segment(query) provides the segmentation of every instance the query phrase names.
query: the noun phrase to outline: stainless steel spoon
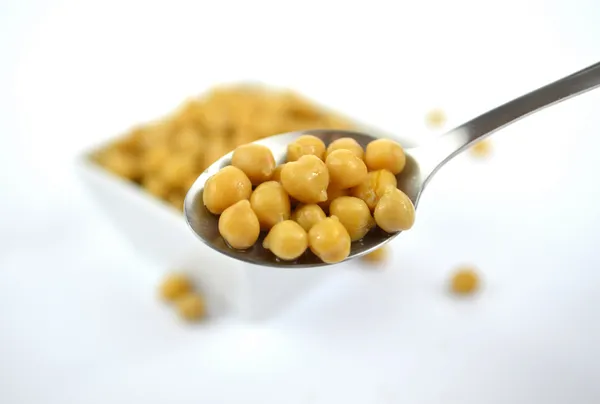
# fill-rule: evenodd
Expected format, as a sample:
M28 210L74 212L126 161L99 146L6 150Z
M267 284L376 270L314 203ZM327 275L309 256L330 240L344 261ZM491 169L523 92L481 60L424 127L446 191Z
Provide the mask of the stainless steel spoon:
M406 193L417 207L420 197L428 182L443 165L477 141L506 126L528 115L554 104L585 92L600 85L600 62L531 92L481 115L441 136L430 144L406 149L407 161L405 169L397 176L399 188ZM218 252L239 260L254 264L279 267L313 267L327 265L308 251L296 261L288 262L279 260L269 251L262 248L263 234L254 247L245 251L240 251L229 248L218 233L218 218L207 211L203 203L202 195L205 182L222 168L230 164L232 152L218 160L202 173L187 193L184 204L185 219L192 230L204 243ZM372 135L350 131L330 130L307 130L273 136L254 142L269 147L278 163L285 162L287 145L301 135L310 134L318 137L328 144L339 137L352 137L364 147L376 137ZM399 233L389 234L379 229L373 229L362 241L353 243L348 259L355 258L373 251L395 238Z

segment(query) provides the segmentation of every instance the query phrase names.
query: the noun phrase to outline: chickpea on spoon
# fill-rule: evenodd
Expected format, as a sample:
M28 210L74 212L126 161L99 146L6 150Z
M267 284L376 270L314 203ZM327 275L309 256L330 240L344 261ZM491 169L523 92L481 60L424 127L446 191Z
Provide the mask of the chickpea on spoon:
M311 267L332 264L364 255L382 246L414 225L416 207L427 182L446 162L479 140L529 114L592 89L600 85L600 62L498 107L448 132L429 144L404 150L394 140L380 139L360 132L331 130L308 130L273 136L240 147L219 159L200 176L189 190L184 203L184 213L187 223L203 242L212 248L235 259L259 265L282 267Z

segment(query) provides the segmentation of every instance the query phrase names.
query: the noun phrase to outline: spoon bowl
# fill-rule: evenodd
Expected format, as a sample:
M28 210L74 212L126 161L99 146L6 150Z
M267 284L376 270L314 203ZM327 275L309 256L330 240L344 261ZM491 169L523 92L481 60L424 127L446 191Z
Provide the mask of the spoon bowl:
M406 165L403 171L397 176L398 188L408 195L416 208L423 191L431 178L444 164L479 140L512 123L544 108L586 92L600 85L600 62L586 68L513 100L479 116L464 124L444 134L428 144L424 144L417 147L405 149ZM230 257L253 264L277 267L312 267L330 265L323 262L308 250L295 261L281 261L263 247L264 233L252 248L242 251L230 248L221 237L218 230L218 217L210 213L203 204L203 191L206 181L222 168L231 164L232 151L218 160L199 176L186 195L184 206L185 219L192 230L205 244L217 251ZM287 146L300 136L309 134L318 137L327 145L340 137L351 137L364 147L377 137L364 133L340 130L325 130L317 129L285 133L253 142L268 147L272 152L278 165L286 161ZM382 246L398 236L400 232L390 234L376 227L360 241L352 243L350 254L346 260L364 255Z
M263 232L255 245L249 249L241 251L229 247L220 235L218 229L218 216L214 215L207 210L203 203L203 192L206 181L224 167L231 165L232 151L214 163L202 173L189 190L184 203L184 214L187 222L193 232L197 234L202 241L210 247L230 257L253 264L282 267L310 267L330 265L323 262L308 250L295 261L284 261L277 258L269 251L262 247L262 242L267 234ZM350 137L357 141L363 148L378 137L358 132L341 130L322 130L318 129L293 132L273 136L253 142L268 147L272 152L277 164L286 163L287 146L302 135L312 135L318 137L327 145L337 139L344 137ZM354 258L368 253L390 241L400 233L389 234L376 227L371 231L360 241L352 243L349 258ZM419 185L418 167L413 159L407 156L407 166L397 177L400 190L404 185L410 192L409 196L416 205Z

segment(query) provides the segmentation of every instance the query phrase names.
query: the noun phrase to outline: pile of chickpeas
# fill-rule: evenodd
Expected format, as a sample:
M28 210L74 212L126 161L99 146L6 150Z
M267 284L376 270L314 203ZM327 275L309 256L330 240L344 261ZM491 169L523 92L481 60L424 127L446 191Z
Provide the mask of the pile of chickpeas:
M277 90L247 85L230 85L215 88L203 96L191 98L173 113L157 121L135 127L129 133L95 153L94 160L106 169L122 178L137 184L147 192L181 210L186 193L193 182L212 163L238 146L266 137L291 131L311 129L352 129L353 125L345 119L322 109L295 93L285 90Z
M257 243L261 232L267 232L262 245L281 260L293 261L309 250L324 262L332 264L343 261L349 256L352 242L357 242L376 226L390 234L411 229L415 219L415 209L409 197L397 188L396 176L404 169L406 159L402 146L393 140L378 139L371 142L364 148L352 138L339 138L326 146L323 141L313 135L303 135L287 146L287 161L278 167L271 151L265 146L251 143L237 147L232 154L231 165L225 167L208 179L203 192L203 202L209 212L220 216L218 221L219 233L231 248L242 250L249 249Z

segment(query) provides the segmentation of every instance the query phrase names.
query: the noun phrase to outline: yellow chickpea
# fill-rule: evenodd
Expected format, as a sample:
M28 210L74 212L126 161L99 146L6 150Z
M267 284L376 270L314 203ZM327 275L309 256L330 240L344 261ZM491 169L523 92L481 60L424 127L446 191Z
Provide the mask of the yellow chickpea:
M289 195L300 202L309 204L314 203L323 202L327 200L327 188L329 184L329 174L326 166L324 162L314 155L306 155L301 157L296 161L285 164L281 172L281 183Z
M255 189L250 198L252 209L256 214L260 223L261 230L270 230L276 224L282 221L290 219L291 213L290 198L279 182L273 181L269 181L261 184Z
M211 213L216 214L220 214L226 209L241 200L249 199L252 191L252 184L244 172L238 168L233 166L227 166L208 179L205 185L203 193L203 200L204 204Z
M237 147L234 151L232 157L231 164L241 169L248 177L254 186L270 180L276 167L276 162L270 149L263 145L250 143Z
M326 159L326 164L330 178L330 185L341 189L350 188L359 185L368 176L367 168L363 160L355 156L352 151L345 149L339 149L331 152Z
M379 200L388 188L397 188L397 179L390 171L383 169L385 170L380 170L369 172L365 179L358 185L350 190L350 194L365 201L371 210L374 210Z
M168 275L161 283L159 291L162 298L168 301L173 301L177 299L190 292L193 288L192 282L188 277L183 274L176 273Z
M479 141L472 146L471 145L470 151L472 155L478 158L483 158L489 156L491 153L491 143L490 139L484 139Z
M452 293L464 295L471 294L475 292L478 288L479 284L479 279L477 273L473 267L461 267L456 270L452 278L450 286Z
M309 246L312 252L324 262L331 264L340 262L346 259L350 255L351 241L350 236L345 228L336 216L332 216L319 222L312 227L309 232Z
M284 164L280 165L278 165L275 169L272 176L272 180L275 181L281 182L281 173L282 169L284 166Z
M367 254L362 257L363 260L372 263L381 263L387 260L389 253L389 248L386 246L377 249Z
M389 233L408 230L413 226L415 219L415 209L413 204L409 197L400 190L396 188L389 188L380 199L374 211L374 217L377 224L381 229Z
M249 201L245 199L240 201L225 209L219 218L218 225L219 232L223 238L232 248L242 250L247 249L254 245L258 239L260 232L260 225L258 217L252 209Z
M330 215L336 216L348 232L352 241L357 241L361 239L372 229L375 224L375 222L367 205L364 201L358 198L349 196L344 196L333 200L330 206Z
M341 196L346 196L350 195L350 189L344 189L335 187L331 185L327 188L327 195L328 199L325 201L318 204L325 212L329 212L330 205L332 201Z
M434 109L430 111L429 111L426 116L425 118L426 124L432 128L440 128L445 125L446 119L446 115L443 110L439 109Z
M309 155L313 155L324 161L326 149L324 142L318 138L312 135L302 135L296 139L293 143L289 144L287 150L287 162L293 162L299 160L302 156Z
M327 148L327 156L333 152L333 151L343 149L351 151L356 157L360 159L364 159L364 150L362 146L355 140L352 138L346 137L344 138L340 138L336 140L329 144Z
M369 143L366 148L365 157L365 162L370 172L371 171L385 169L395 175L401 172L405 168L406 159L403 148L396 142L389 139L378 139Z
M263 242L263 247L269 250L280 259L286 261L293 261L302 255L306 250L308 246L308 237L306 231L297 223L291 220L287 220L278 223L272 227Z
M206 316L206 306L204 300L202 296L196 293L188 293L176 300L176 304L178 312L181 318L188 321L196 321L201 319Z
M326 218L325 214L321 207L315 204L309 204L305 205L301 205L293 212L292 219L298 223L304 230L308 232L315 224Z

